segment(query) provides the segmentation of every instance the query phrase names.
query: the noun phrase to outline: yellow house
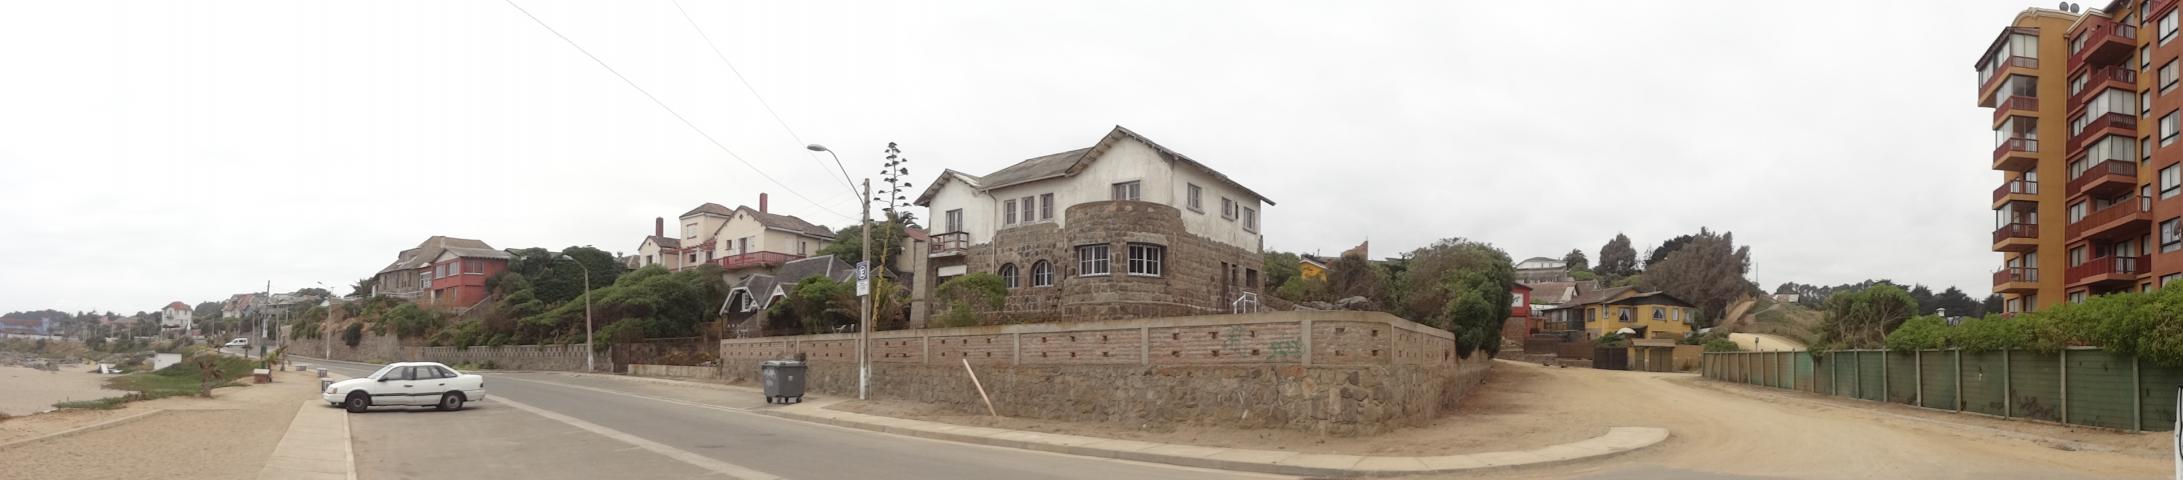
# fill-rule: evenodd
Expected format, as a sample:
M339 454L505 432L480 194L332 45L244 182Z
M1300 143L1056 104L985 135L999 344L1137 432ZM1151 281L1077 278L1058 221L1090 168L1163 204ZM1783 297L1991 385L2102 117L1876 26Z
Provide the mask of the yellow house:
M1304 255L1300 255L1299 274L1302 278L1324 281L1328 278L1327 274L1328 266L1326 261L1317 257L1308 254Z
M1635 339L1682 339L1693 331L1698 309L1692 304L1661 292L1640 292L1628 287L1618 287L1585 293L1569 304L1552 309L1549 318L1575 323L1581 321L1588 338L1597 338L1627 329L1632 332L1625 337Z

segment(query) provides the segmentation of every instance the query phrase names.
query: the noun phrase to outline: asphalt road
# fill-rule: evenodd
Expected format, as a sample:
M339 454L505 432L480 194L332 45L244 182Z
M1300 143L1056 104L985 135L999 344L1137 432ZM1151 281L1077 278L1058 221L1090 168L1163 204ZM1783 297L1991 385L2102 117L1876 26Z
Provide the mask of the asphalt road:
M1048 478L1069 479L1166 479L1279 478L1262 475L1189 468L947 442L848 429L765 416L750 411L769 407L759 395L730 390L671 385L623 378L536 373L485 373L488 398L461 412L436 412L428 408L386 407L349 418L359 479L444 478L757 478L830 479L925 478L960 480ZM377 366L298 359L349 376L367 376Z

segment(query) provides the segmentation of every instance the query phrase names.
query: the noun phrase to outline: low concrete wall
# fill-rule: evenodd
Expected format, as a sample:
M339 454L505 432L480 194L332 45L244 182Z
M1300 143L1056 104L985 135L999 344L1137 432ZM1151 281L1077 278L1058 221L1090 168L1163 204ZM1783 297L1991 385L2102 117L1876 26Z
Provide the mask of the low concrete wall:
M355 347L348 346L339 339L338 333L318 339L291 336L285 340L290 352L297 355L355 362L376 363L411 361L432 361L451 365L465 363L483 365L489 363L496 369L525 370L583 371L585 362L583 345L512 345L491 347L477 346L467 348L445 347L404 346L393 335L374 335L367 332ZM609 368L609 354L602 352L597 355L596 361L601 371Z
M627 373L632 376L712 380L721 378L721 371L718 367L704 366L685 366L663 365L629 364L627 368Z
M1491 363L1482 352L1465 359L1455 355L1452 334L1377 312L1311 311L873 332L872 396L935 403L968 412L982 412L984 407L964 367L972 366L1003 415L1138 425L1190 424L1248 428L1278 428L1341 435L1369 434L1422 423L1438 416L1483 381ZM855 337L854 333L722 340L724 375L735 381L752 381L761 361L803 355L810 363L810 389L844 396L856 393Z

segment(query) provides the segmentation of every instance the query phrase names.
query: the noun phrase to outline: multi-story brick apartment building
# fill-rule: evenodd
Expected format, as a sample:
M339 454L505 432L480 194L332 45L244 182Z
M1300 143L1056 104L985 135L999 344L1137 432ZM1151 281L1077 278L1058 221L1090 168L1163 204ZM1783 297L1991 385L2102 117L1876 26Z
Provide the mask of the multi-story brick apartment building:
M1270 200L1204 164L1118 126L1089 147L1032 158L982 176L946 170L914 202L929 208L930 242L928 261L912 277L922 304L945 281L974 271L1000 275L1010 290L1002 316L1013 321L1111 319L1226 313L1255 306L1262 267L1261 211Z
M488 295L484 280L504 270L512 254L494 248L482 241L434 235L416 247L399 252L396 261L385 267L375 275L373 294L423 300L432 305L459 308L475 305Z
M753 273L769 272L790 261L809 257L834 240L835 235L832 230L791 215L776 214L769 212L767 194L760 193L757 207L739 206L731 209L715 203L705 203L678 217L681 227L678 237L666 236L664 218L655 219L655 231L640 244L637 254L629 258L631 268L638 268L657 264L674 271L693 268L706 264L718 265L727 273L732 284Z
M2029 311L2098 294L2149 289L2183 278L2183 201L2183 152L2177 146L2183 95L2178 93L2178 1L2112 1L2102 8L2061 10L2028 8L1999 34L1978 61L1978 105L1994 108L1993 124L1996 136L1993 168L2003 172L2003 183L1993 193L1996 224L1993 249L2003 253L2003 266L1996 272L1994 291L2003 295L2005 312Z

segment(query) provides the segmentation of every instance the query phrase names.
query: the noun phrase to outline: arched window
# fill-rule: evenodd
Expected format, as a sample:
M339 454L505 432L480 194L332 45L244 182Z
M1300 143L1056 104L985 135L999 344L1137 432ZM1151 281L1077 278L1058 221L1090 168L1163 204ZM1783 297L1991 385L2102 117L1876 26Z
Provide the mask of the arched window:
M1037 287L1050 287L1054 285L1051 265L1043 259L1034 263L1031 270L1032 286Z
M999 275L1003 278L1006 288L1018 288L1020 284L1017 268L1012 264L1003 264L999 270Z

